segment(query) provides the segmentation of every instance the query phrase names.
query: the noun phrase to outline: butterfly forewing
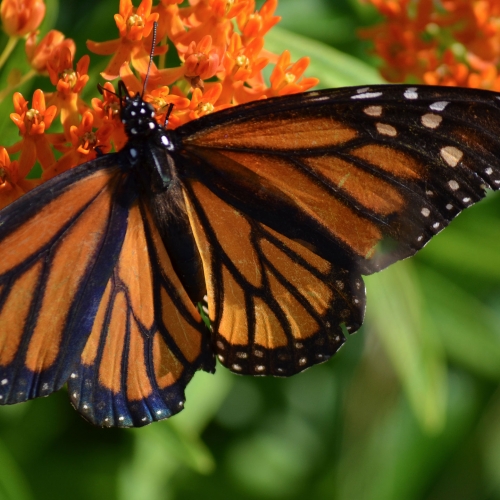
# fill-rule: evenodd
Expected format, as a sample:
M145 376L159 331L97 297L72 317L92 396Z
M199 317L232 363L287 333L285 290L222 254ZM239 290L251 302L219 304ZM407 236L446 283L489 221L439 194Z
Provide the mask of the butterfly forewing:
M88 333L88 319L100 294L100 277L111 271L113 263L113 254L120 242L116 243L120 214L113 210L112 197L121 184L120 172L107 157L91 165L85 165L46 184L3 210L0 221L1 258L0 267L0 403L13 403L49 394L63 385L67 379L69 367L84 344Z
M483 197L485 187L500 188L499 102L497 94L479 90L436 87L375 86L370 88L349 88L320 91L257 102L230 109L182 127L180 131L187 154L201 159L200 164L211 165L209 172L190 170L189 175L198 177L211 189L245 212L293 238L307 241L317 253L330 261L352 262L348 265L366 274L379 270L397 260L414 254L434 235L446 226L460 211ZM285 210L292 222L289 228L282 227ZM274 217L266 209L279 214Z

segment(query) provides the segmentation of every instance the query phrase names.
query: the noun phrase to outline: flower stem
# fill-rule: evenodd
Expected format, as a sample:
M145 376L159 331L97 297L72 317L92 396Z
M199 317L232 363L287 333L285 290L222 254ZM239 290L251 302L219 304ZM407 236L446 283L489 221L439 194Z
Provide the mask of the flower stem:
M36 76L36 71L33 69L31 69L14 84L9 86L0 92L0 103L2 102L4 98L17 88L27 81Z
M19 39L19 37L10 36L8 40L6 45L0 57L0 69L1 69L12 52L16 45Z

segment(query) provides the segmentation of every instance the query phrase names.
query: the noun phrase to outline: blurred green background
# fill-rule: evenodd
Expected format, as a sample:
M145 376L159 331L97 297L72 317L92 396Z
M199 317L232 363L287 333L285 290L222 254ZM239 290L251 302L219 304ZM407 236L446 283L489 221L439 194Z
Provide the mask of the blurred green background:
M330 499L383 500L500 499L500 195L496 194L465 212L415 258L396 264L384 272L367 278L368 306L366 324L331 361L288 379L238 377L219 367L215 376L199 372L187 390L187 408L173 419L135 430L101 430L88 425L70 406L65 389L47 398L11 407L0 407L0 499L150 500L215 498L220 499ZM280 0L278 13L284 21L267 36L267 48L278 53L288 47L294 57L311 56L310 75L320 77L322 87L380 83L368 42L361 42L355 30L380 20L373 8L353 0ZM85 39L104 40L117 35L112 15L118 10L118 0L48 1L49 9L41 33L55 26L77 42L79 57L85 53ZM2 144L12 144L17 138L7 114L13 111L9 99L0 105ZM106 60L93 56L87 95L95 94L95 85ZM13 61L22 59L22 47L18 47ZM28 99L34 87L21 88ZM33 84L48 87L42 79Z

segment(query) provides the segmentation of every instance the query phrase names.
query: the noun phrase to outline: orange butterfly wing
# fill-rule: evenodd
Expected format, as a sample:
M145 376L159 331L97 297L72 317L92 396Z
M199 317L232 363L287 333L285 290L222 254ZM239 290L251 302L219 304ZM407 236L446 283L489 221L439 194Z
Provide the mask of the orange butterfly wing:
M344 341L339 325L344 324L351 333L361 326L365 300L361 275L378 271L393 262L414 254L466 207L485 196L484 187L500 188L499 103L496 94L483 91L432 87L382 86L378 87L335 89L250 103L195 121L179 129L183 147L176 162L182 172L187 206L205 270L208 295L208 307L216 337L218 358L235 373L287 375L330 357Z
M191 302L175 273L156 228L146 208L136 203L130 210L128 227L120 254L99 306L91 332L79 363L69 377L68 388L72 403L86 419L99 426L139 426L166 418L182 410L184 403L184 389L196 370L201 367L213 372L213 359L209 345L209 336L198 311Z

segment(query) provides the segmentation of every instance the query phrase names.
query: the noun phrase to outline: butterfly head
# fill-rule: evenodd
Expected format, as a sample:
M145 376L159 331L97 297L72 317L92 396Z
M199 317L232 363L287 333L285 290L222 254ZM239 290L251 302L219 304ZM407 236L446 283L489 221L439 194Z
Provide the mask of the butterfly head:
M125 132L129 138L138 137L145 137L151 135L152 131L157 130L159 127L155 120L155 112L153 107L148 103L143 100L140 94L136 94L134 97L124 96L121 112L121 120L125 127Z

